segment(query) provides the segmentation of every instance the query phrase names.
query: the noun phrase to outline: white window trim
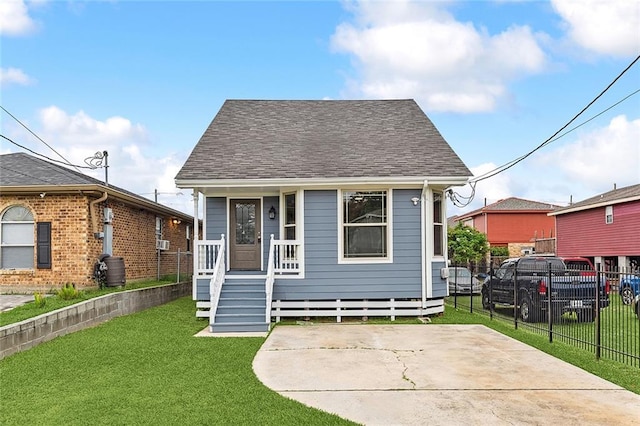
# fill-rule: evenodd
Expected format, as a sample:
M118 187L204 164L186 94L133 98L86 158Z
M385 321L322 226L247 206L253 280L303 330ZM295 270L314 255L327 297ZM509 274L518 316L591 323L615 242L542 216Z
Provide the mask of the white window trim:
M611 205L605 207L605 224L613 224L614 222L614 217L613 206Z
M431 216L430 220L431 234L430 242L431 246L432 260L438 261L442 261L446 260L448 247L447 248L446 209L446 200L444 191L431 189L430 192L430 202L429 209ZM436 223L433 208L436 193L440 194L440 200L441 206L440 206L442 222L438 222L442 227L442 254L435 254L435 232L434 232Z
M386 264L393 263L393 192L391 188L369 188L363 189L359 188L341 189L337 190L338 234L337 238L338 242L338 264ZM387 257L357 258L344 258L344 237L343 214L343 191L353 192L354 191L364 191L368 192L383 191L387 192L387 220L386 224L387 228Z
M301 244L301 253L299 253L300 272L295 275L278 275L277 279L305 279L305 255L304 232L304 190L296 188L294 189L288 188L282 190L280 193L280 207L279 211L282 212L279 216L279 239L284 240L285 232L286 208L285 195L295 194L296 210L295 225L296 231L296 237L295 241L299 241Z
M35 258L37 254L36 239L35 233L36 223L32 208L19 204L15 204L9 206L0 212L0 252L5 248L28 247L33 248L33 253L32 266L24 268L5 268L3 264L0 268L1 271L31 271L36 269L36 262ZM32 232L32 240L30 244L24 243L13 244L11 243L2 243L2 231L3 227L2 224L30 224ZM28 210L31 214L33 220L29 221L15 221L3 220L5 213L13 207L22 207Z

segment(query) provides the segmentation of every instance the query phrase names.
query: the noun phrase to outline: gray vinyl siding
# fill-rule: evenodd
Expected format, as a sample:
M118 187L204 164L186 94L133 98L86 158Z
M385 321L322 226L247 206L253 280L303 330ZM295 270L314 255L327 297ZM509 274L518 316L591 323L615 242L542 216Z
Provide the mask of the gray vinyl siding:
M445 267L446 265L444 261L440 262L432 262L432 272L433 285L432 289L433 289L432 297L435 298L445 297L447 293L447 280L441 278L441 269Z
M420 196L420 190L394 190L392 198L393 254L393 263L365 264L338 264L338 243L339 233L337 211L337 190L314 191L305 191L304 235L305 253L305 279L277 280L274 292L274 300L371 299L420 299L422 295L421 286L421 245L420 206L414 206L410 198Z
M197 287L196 300L199 301L209 301L210 299L209 290L210 278L205 278L207 279L197 279Z
M275 239L279 239L280 208L279 201L279 197L274 196L272 197L264 197L262 205L262 222L263 232L262 239L263 261L263 269L266 271L268 259L270 243L270 235L273 234ZM273 206L276 210L276 216L274 220L269 219L269 209Z
M205 240L218 240L221 238L221 234L227 234L227 202L225 197L207 197L205 201L206 205L206 233Z

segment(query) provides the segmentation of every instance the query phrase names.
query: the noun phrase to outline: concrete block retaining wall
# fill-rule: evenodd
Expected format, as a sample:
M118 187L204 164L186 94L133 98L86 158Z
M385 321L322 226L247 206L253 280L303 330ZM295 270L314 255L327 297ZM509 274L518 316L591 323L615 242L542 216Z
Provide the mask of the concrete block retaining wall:
M174 284L124 291L105 295L19 322L0 327L0 359L21 351L31 348L39 344L70 333L94 326L116 317L130 314L163 304L191 294L191 282Z

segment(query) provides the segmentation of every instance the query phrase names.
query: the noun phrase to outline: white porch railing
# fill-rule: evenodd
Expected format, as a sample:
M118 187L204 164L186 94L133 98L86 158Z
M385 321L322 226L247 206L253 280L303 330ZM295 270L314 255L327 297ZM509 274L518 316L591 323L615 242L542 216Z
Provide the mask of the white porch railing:
M196 270L193 272L197 275L212 275L214 272L220 252L225 250L225 237L223 233L220 240L200 240L196 241L196 251L197 255Z
M203 267L200 272L211 270L211 277L209 285L210 302L209 317L209 324L213 325L215 321L215 317L220 297L222 286L225 280L226 266L225 243L224 233L219 241L202 241L209 244L200 244L198 254L205 253L202 259L199 256L199 264L201 259ZM213 266L209 263L212 259L213 252L215 255Z
M271 306L273 291L273 287L275 279L275 267L274 263L275 253L275 243L274 236L275 235L271 234L270 239L270 245L268 259L267 276L265 282L266 303L265 308L265 320L268 325L271 321Z
M293 275L302 273L303 257L304 251L302 245L302 241L294 240L273 240L272 244L274 244L274 272L277 274Z

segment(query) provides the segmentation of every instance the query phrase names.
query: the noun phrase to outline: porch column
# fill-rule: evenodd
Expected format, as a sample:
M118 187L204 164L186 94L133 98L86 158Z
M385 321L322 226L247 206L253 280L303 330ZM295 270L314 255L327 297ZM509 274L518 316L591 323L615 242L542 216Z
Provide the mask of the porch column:
M194 207L194 213L193 215L194 219L193 226L192 253L193 259L192 282L192 300L197 300L197 282L198 264L198 260L199 252L198 254L199 230L199 207L198 203L199 199L199 193L194 189L193 194L192 192Z

